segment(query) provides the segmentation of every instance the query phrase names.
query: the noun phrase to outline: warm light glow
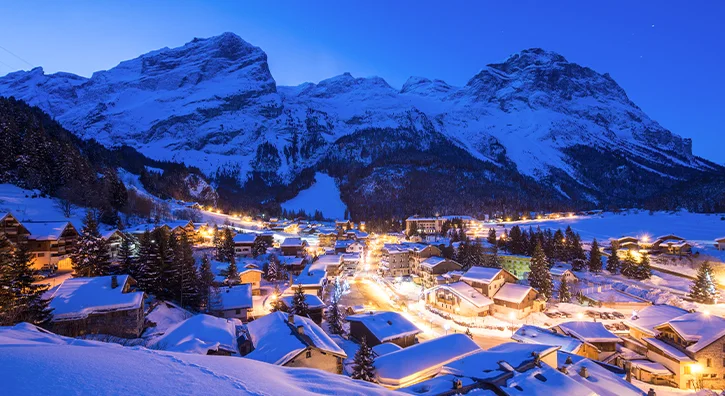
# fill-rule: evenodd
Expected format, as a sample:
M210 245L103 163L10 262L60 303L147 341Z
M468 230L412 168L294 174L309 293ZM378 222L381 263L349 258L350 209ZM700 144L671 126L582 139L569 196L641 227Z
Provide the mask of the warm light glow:
M583 319L584 316L583 313L579 312L580 313L576 313L578 314L576 315L578 319Z
M702 312L704 313L703 314L707 316L711 315L709 314L711 313L707 310L706 310Z
M650 238L650 236L646 234L642 235L640 239L641 239L641 241L646 243L649 242Z
M692 373L695 374L701 373L703 370L703 366L700 364L692 364L690 367Z
M508 316L510 320L514 321L513 320L515 319L515 316L514 312L510 312Z
M459 313L460 311L460 307L456 307L455 309L456 313Z

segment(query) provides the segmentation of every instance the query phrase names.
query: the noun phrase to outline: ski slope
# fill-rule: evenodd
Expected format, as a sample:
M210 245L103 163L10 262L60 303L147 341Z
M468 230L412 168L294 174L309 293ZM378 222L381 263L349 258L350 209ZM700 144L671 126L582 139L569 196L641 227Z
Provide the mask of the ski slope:
M343 219L346 206L342 201L339 189L333 178L324 173L316 173L315 177L315 181L310 188L303 190L295 197L281 205L283 209L297 211L301 209L312 216L316 210L320 210L327 219Z

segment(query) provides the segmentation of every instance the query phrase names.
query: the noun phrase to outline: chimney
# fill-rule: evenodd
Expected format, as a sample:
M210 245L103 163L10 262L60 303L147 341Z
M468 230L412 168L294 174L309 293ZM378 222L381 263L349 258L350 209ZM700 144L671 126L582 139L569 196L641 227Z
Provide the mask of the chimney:
M632 382L631 380L632 375L631 362L629 361L625 361L624 366L625 371L626 369L626 381L630 383Z
M652 388L650 388L647 394L647 396L656 396L656 393L654 389Z
M118 283L117 275L112 275L111 278L111 288L114 289L118 287L119 286Z
M559 368L559 371L565 374L568 374L568 370L567 366L563 366Z
M571 356L567 356L567 359L565 360L565 364L569 365L573 364L573 360L572 360Z
M582 367L579 372L580 376L586 379L587 378L589 377L588 371L586 367Z
M290 313L292 312L288 313L288 318L287 320L289 324L294 324L295 320L294 319L294 313Z
M304 330L304 326L302 325L298 325L297 328L297 334L299 335L303 335L305 334Z
M461 389L462 387L462 383L460 379L457 379L453 381L453 389Z

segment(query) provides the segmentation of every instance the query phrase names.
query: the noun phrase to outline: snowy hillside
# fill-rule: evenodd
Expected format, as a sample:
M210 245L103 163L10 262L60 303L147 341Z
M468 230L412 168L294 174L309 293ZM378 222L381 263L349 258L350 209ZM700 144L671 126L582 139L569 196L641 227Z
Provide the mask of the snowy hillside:
M171 160L197 166L210 176L222 169L257 187L297 185L304 169L323 170L339 182L349 208L352 195L364 194L386 180L381 174L396 172L434 171L443 180L456 176L458 184L467 184L464 176L474 181L470 198L485 190L489 196L552 196L552 200L594 204L639 202L676 183L724 170L691 154L691 141L665 129L630 101L623 89L609 76L567 61L562 55L538 49L524 50L501 63L488 65L461 87L422 77L411 77L399 91L378 77L356 78L347 73L314 84L308 83L295 87L278 87L268 69L266 53L231 33L206 39L196 39L179 48L161 49L122 63L110 70L97 72L89 79L64 73L46 75L41 68L0 77L0 95L12 95L44 109L72 131L85 138L94 138L107 145L129 144L153 159ZM421 194L409 186L389 185L402 193ZM494 181L499 191L489 191ZM459 194L461 203L470 197Z
M271 395L307 395L318 394L341 395L385 395L394 393L378 386L313 369L289 369L238 357L210 356L156 351L138 347L123 347L119 345L72 339L55 335L28 324L20 324L14 327L0 327L0 365L4 371L3 392L10 395L57 395L78 394L81 388L82 394L125 395L219 395L226 394Z
M317 173L315 176L315 182L310 188L303 190L294 198L281 204L283 209L294 211L304 210L307 213L314 214L316 210L320 210L325 218L334 219L343 219L346 208L340 197L340 192L335 183L335 180L328 175L323 173Z

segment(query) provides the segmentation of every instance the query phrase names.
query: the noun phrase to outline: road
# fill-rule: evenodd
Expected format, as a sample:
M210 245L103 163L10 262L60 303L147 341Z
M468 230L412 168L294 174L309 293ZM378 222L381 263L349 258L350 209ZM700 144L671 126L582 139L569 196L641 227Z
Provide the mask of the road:
M401 312L401 308L392 302L388 296L374 281L359 279L350 285L350 292L342 297L341 304L348 306L362 305L369 309L379 311L394 311ZM422 341L442 336L447 333L454 332L453 328L446 330L443 326L447 321L441 318L432 322L420 317L412 310L404 314L420 328L425 331L417 337ZM473 340L484 350L503 343L512 341L510 338L474 335Z

